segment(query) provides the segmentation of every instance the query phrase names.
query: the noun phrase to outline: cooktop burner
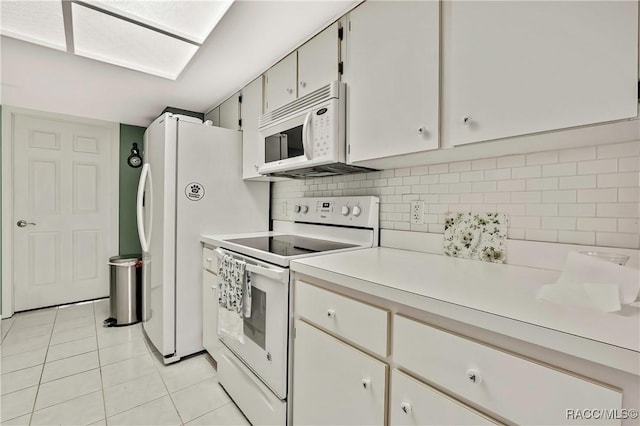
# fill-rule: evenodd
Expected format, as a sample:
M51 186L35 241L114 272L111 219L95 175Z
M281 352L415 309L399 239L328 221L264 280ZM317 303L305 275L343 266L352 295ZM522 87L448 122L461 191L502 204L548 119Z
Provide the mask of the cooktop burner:
M228 240L229 242L249 247L282 256L291 256L335 250L356 247L355 245L292 235L281 235L279 236L241 238Z

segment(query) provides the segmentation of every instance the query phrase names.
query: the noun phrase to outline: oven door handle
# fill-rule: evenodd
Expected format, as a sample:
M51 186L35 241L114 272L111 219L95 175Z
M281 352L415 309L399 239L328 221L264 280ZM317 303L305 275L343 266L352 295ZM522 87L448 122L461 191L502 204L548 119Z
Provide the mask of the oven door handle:
M262 275L273 280L279 281L283 281L284 277L284 270L278 270L272 269L250 264L246 264L246 270L253 274Z

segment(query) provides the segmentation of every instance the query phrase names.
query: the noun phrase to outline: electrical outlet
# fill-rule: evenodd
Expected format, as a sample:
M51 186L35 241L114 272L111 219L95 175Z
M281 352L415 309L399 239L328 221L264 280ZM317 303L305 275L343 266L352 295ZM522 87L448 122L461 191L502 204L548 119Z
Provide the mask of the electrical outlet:
M425 205L423 200L415 200L411 202L411 209L410 207L411 218L410 220L411 224L424 224L424 213Z

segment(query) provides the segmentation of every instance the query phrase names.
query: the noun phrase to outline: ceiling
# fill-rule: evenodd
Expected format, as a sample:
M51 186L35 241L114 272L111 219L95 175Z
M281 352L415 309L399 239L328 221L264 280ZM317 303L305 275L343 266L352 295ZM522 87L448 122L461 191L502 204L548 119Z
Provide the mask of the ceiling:
M0 41L1 79L0 103L6 105L118 122L146 127L167 106L202 112L206 112L227 98L304 41L348 10L356 1L235 1L225 15L175 81L147 74L3 36Z

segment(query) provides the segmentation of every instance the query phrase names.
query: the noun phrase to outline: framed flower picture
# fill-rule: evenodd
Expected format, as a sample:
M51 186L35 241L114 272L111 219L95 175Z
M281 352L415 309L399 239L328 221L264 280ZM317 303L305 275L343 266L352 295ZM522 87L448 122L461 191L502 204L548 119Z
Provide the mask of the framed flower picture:
M507 215L499 213L448 213L445 217L444 244L444 255L497 263L505 263L506 256L505 249L505 242L507 235Z

